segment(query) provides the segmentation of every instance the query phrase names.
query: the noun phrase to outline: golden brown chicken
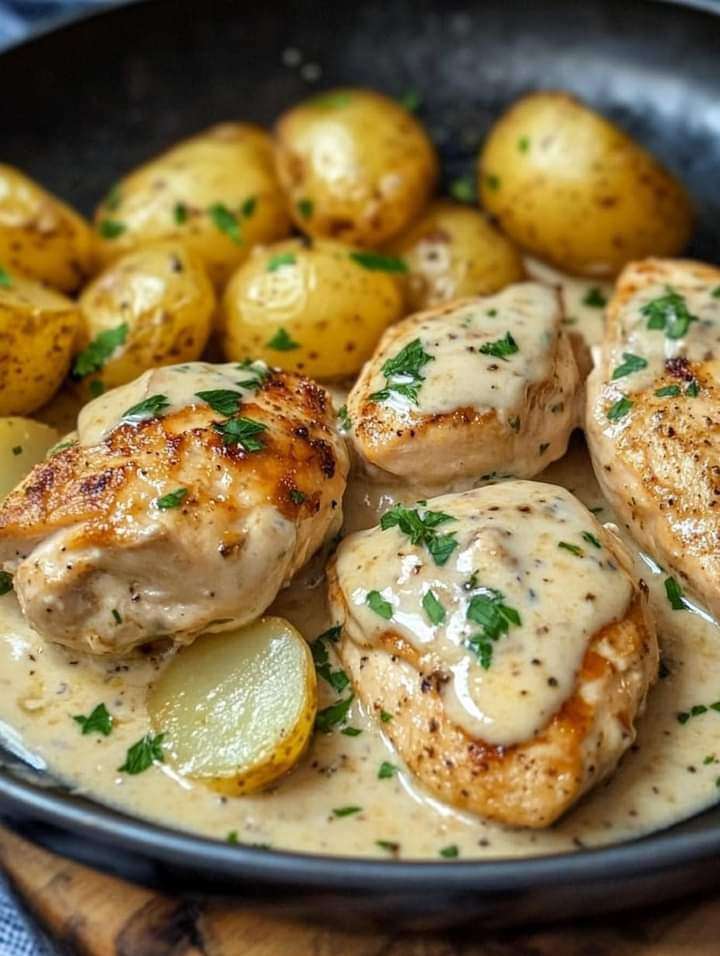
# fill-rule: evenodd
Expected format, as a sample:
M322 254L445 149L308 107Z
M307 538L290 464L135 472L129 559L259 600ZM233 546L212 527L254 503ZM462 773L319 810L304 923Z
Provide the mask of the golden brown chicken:
M330 599L335 621L344 628L340 652L358 694L370 713L391 715L382 726L409 769L425 787L449 804L507 824L534 827L547 826L611 772L635 738L635 723L657 671L658 650L653 621L647 610L646 588L632 575L630 559L619 540L564 488L537 482L514 481L432 499L411 509L396 506L384 515L380 526L345 538L330 569Z
M146 372L139 379L91 402L79 413L77 441L59 449L33 471L0 505L0 562L14 574L14 587L25 617L45 638L95 653L122 653L137 645L164 636L186 644L202 631L227 629L256 619L315 550L339 528L348 463L346 449L334 429L334 418L328 394L309 380L267 369L262 363L217 365L190 363Z

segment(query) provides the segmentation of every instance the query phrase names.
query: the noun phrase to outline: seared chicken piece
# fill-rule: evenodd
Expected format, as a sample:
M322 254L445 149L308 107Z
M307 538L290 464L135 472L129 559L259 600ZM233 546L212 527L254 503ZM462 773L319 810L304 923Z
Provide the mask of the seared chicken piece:
M596 367L588 382L587 434L596 474L605 495L640 545L698 596L716 617L720 614L720 269L689 261L651 259L629 265L621 276L608 309L607 336Z
M429 491L467 488L499 476L530 477L564 454L570 433L578 421L580 379L571 346L561 327L562 313L557 292L539 283L519 283L493 296L462 300L412 316L389 328L351 391L347 404L354 446L370 475L377 479L395 478Z
M340 652L358 694L371 713L388 712L392 718L382 726L412 774L434 794L453 806L511 825L543 827L552 823L591 787L610 774L635 737L634 724L658 669L658 645L643 583L633 578L630 559L616 535L596 521L581 503L562 487L536 482L514 481L432 499L414 509L393 508L376 528L349 536L342 542L330 570L329 591L334 620L344 629Z
M78 419L77 443L60 449L32 472L0 505L0 562L14 574L14 588L27 620L46 639L98 654L126 652L136 645L164 636L186 644L202 631L228 629L255 619L316 549L339 528L348 464L346 448L336 433L329 395L309 380L268 369L261 363L213 365L199 362L153 370L85 406Z

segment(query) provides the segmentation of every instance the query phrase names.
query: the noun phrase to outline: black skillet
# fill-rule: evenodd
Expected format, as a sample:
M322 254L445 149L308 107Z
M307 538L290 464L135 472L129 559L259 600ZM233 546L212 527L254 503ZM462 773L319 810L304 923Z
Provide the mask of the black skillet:
M423 96L422 116L441 150L448 178L466 172L485 130L504 105L530 88L560 88L574 91L634 133L679 174L694 194L700 216L692 254L720 263L720 1L668 4L638 0L364 0L354 4L269 0L255 4L232 0L151 0L64 25L0 56L0 159L20 166L87 212L122 172L174 141L219 119L243 118L267 123L311 89L339 83L365 85L394 94L416 90ZM65 792L0 769L0 809L16 828L51 848L129 878L192 894L222 894L350 927L437 928L470 922L479 927L561 918L650 903L712 885L720 874L720 807L659 835L607 849L524 861L433 863L372 862L245 849L192 837L137 821Z

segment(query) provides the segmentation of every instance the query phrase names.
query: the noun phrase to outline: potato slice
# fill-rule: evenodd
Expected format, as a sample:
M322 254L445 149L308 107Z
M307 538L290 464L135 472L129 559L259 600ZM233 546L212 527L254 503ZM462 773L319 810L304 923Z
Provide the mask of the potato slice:
M44 459L49 449L59 441L59 433L53 428L31 419L19 417L0 417L0 497L4 496L16 486L29 472L33 466Z
M175 656L150 693L148 707L155 731L165 733L165 752L169 762L181 773L201 781L224 794L237 795L252 793L270 785L294 766L306 748L314 725L317 692L315 671L307 643L284 618L266 617L235 631L203 636Z

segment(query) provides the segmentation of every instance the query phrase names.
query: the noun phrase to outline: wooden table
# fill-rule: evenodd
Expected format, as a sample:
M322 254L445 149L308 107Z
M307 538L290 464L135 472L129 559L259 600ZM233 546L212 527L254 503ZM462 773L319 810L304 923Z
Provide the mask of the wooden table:
M599 920L510 934L481 934L427 938L400 936L355 936L294 922L281 921L246 910L213 903L192 904L143 889L67 861L38 848L6 830L0 829L0 862L24 902L63 952L79 956L720 956L720 899L694 900L648 912L610 916Z

